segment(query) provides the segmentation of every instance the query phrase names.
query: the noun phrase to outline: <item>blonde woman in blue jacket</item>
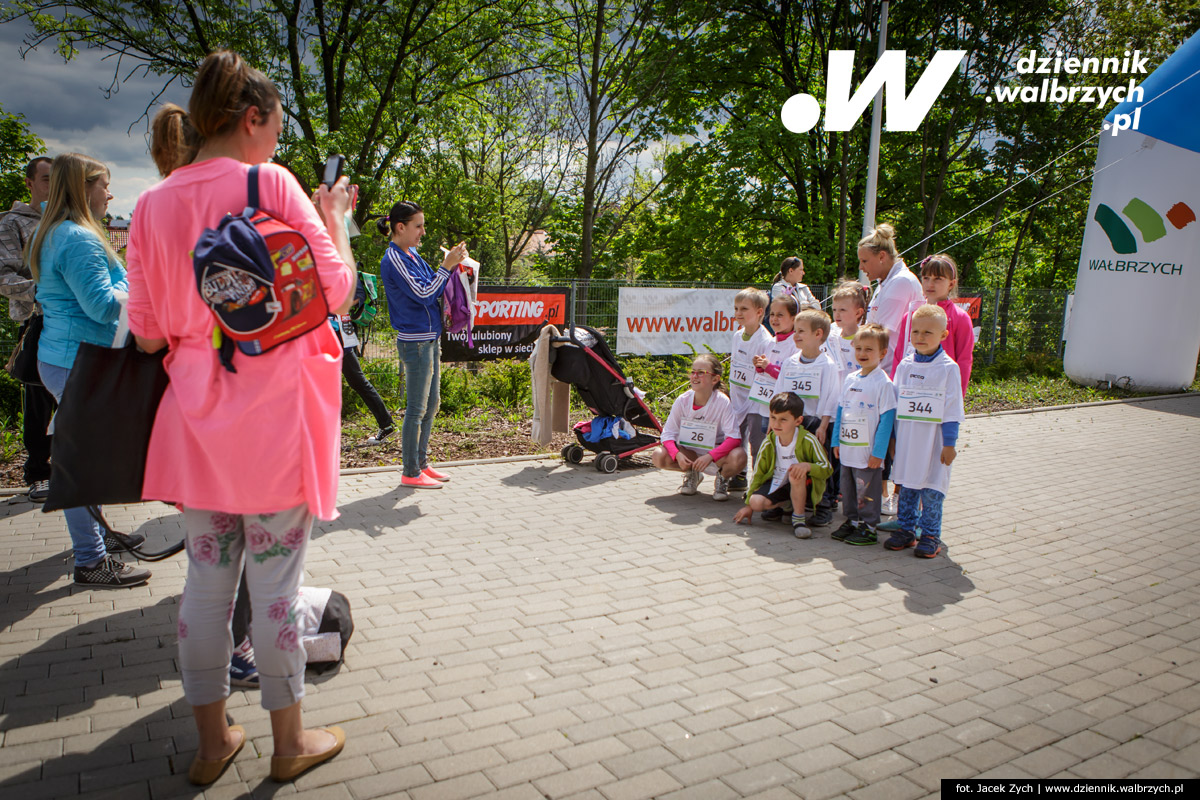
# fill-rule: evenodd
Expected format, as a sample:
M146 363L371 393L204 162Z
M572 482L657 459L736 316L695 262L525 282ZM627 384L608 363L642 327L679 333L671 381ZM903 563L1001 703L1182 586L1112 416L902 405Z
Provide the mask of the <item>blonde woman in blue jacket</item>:
M59 403L81 342L110 346L116 333L122 299L129 291L124 270L100 224L112 196L108 191L110 173L102 163L84 155L69 153L57 156L52 163L49 195L37 230L27 247L26 258L37 286L36 297L45 318L38 350L39 377ZM64 510L74 550L74 582L81 586L112 588L139 585L151 577L148 570L132 567L108 555L101 528L84 507Z

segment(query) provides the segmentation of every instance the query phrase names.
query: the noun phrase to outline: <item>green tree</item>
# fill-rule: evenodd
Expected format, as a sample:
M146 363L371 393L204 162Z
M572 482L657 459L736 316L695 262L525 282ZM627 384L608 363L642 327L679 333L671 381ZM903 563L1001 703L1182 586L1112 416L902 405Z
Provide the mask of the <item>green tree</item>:
M0 211L7 211L15 201L27 199L27 193L24 182L25 174L24 169L30 159L45 152L44 142L32 132L21 114L9 113L0 106Z
M695 56L693 41L704 24L704 14L675 2L653 2L649 0L566 0L564 25L556 29L553 46L562 54L561 90L567 104L571 137L580 143L582 167L576 195L567 206L573 213L557 215L560 223L577 218L579 222L553 231L556 246L581 280L591 278L599 258L626 220L646 203L666 178L665 174L646 184L635 181L640 158L653 144L695 132L698 119L682 81L687 74L686 62ZM586 291L579 300L586 303Z
M488 82L530 68L541 52L542 5L518 0L273 0L261 3L202 0L14 0L0 19L30 18L35 30L25 45L33 47L53 40L68 59L80 45L114 53L114 83L138 69L163 77L164 88L178 81L186 85L207 53L223 47L236 50L271 77L282 92L288 120L279 158L313 185L328 152L346 152L349 172L362 188L357 220L364 222L391 170L405 159L418 132L453 110L455 99Z

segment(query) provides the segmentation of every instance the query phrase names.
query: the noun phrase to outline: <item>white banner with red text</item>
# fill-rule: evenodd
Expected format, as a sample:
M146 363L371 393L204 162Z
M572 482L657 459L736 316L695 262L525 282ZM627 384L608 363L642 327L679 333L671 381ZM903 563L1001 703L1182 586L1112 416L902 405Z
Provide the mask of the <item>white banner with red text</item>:
M651 288L623 287L619 289L617 343L617 352L641 355L662 355L700 353L709 348L718 353L730 353L732 337L738 326L733 317L736 289Z

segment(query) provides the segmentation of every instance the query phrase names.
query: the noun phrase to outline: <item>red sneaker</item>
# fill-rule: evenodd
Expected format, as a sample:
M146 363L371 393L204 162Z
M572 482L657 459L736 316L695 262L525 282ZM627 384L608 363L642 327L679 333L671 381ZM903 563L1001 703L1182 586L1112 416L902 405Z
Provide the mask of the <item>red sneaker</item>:
M445 482L449 481L452 477L450 475L430 467L426 467L421 474L438 481Z
M423 473L414 477L402 476L401 482L401 486L405 487L421 489L441 489L444 484Z

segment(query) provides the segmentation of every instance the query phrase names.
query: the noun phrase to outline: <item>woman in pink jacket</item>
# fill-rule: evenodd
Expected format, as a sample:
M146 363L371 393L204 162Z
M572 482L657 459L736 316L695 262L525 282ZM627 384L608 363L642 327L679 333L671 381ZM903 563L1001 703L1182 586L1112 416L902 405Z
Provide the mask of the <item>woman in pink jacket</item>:
M155 117L151 152L166 180L140 195L132 222L128 250L130 327L142 350L170 349L164 362L171 381L157 413L148 454L143 497L179 503L187 532L188 574L179 610L178 635L183 688L199 732L199 746L188 777L199 786L215 781L245 744L246 731L226 723L233 604L244 565L253 613L253 633L263 706L269 710L274 741L271 777L287 781L341 751L345 736L339 728L305 730L300 720L305 658L298 631L298 591L313 518L334 519L339 463L342 348L330 326L323 325L256 357L235 354L236 374L223 368L213 346L214 318L197 290L190 253L202 231L248 205L248 170L258 164L259 205L306 236L330 311L345 314L352 301L356 271L342 219L350 201L345 179L316 193L316 208L285 168L270 164L284 122L280 96L272 83L233 52L216 52L206 57L196 77L187 112L170 104Z

